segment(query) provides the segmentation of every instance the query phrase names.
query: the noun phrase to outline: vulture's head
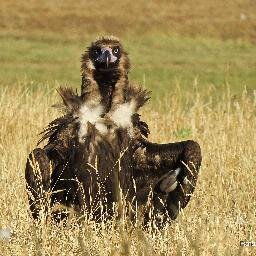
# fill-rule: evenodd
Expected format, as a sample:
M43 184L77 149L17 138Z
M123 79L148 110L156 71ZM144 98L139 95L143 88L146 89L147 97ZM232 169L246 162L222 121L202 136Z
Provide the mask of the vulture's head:
M103 72L124 71L128 72L130 66L128 56L118 38L111 36L109 37L102 37L91 43L86 52L82 56L82 72L83 72L89 69L94 70L101 72Z

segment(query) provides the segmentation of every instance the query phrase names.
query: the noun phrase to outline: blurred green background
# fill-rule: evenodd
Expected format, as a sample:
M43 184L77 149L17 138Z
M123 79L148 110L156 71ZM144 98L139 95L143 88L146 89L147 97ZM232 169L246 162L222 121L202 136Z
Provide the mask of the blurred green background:
M198 0L170 1L102 1L73 1L69 0L53 1L48 0L8 1L0 0L0 86L16 86L20 83L28 82L30 86L42 89L47 84L54 88L66 84L80 88L80 56L90 42L100 35L115 35L121 39L130 56L132 67L130 78L153 91L153 98L171 91L178 84L186 90L192 90L195 83L200 90L206 90L211 87L214 93L220 93L228 83L233 94L237 93L247 87L249 92L256 88L256 1L243 0L211 1Z

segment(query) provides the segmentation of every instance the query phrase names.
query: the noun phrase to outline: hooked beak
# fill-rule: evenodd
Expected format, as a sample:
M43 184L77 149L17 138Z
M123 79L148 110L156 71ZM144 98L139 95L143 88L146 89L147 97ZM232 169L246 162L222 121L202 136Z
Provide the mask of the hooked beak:
M101 54L97 59L98 62L104 64L107 69L109 68L110 64L110 63L114 63L117 59L117 57L113 55L112 50L111 48L107 47L101 49Z
M109 65L109 63L111 60L111 55L109 51L107 49L104 53L104 61L106 64L107 69Z

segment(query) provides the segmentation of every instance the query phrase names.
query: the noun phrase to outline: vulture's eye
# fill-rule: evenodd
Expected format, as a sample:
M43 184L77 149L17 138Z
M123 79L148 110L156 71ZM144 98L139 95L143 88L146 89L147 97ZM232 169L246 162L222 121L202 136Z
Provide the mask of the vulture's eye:
M113 50L114 55L115 54L119 53L119 47L115 47Z

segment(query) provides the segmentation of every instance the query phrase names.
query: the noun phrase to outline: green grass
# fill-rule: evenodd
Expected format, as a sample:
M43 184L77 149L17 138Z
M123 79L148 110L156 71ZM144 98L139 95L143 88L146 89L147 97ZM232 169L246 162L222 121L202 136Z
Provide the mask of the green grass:
M197 79L200 91L213 86L216 93L223 93L223 87L226 83L230 84L232 93L239 93L246 85L249 90L256 88L256 47L254 43L256 39L256 27L255 4L250 0L220 0L212 1L196 0L192 2L187 0L181 1L168 1L164 0L154 1L137 0L133 2L126 0L121 2L100 0L96 1L68 0L55 2L48 0L28 1L0 0L0 84L14 84L18 81L34 81L33 85L42 88L46 82L54 88L61 84L70 84L75 87L80 87L80 56L86 47L96 36L104 34L113 34L119 36L130 54L132 66L131 78L153 90L153 97L161 96L172 89L176 84L182 84L185 90L191 87Z
M222 41L218 39L202 38L191 38L180 36L170 36L158 34L154 34L143 37L122 38L123 43L128 50L132 65L132 69L130 75L131 79L145 85L153 91L153 95L159 94L161 95L168 90L172 90L177 82L182 82L185 89L190 88L196 79L202 90L206 89L213 84L217 91L226 83L233 85L231 89L233 93L240 92L245 86L249 89L256 89L256 46L248 42L226 41ZM34 81L34 86L42 86L46 83L50 83L57 87L56 80L60 84L69 84L75 87L80 87L80 56L94 36L78 40L72 39L63 41L56 37L34 38L23 38L7 36L0 38L0 61L1 65L0 74L0 84L13 84L17 81L23 80Z

